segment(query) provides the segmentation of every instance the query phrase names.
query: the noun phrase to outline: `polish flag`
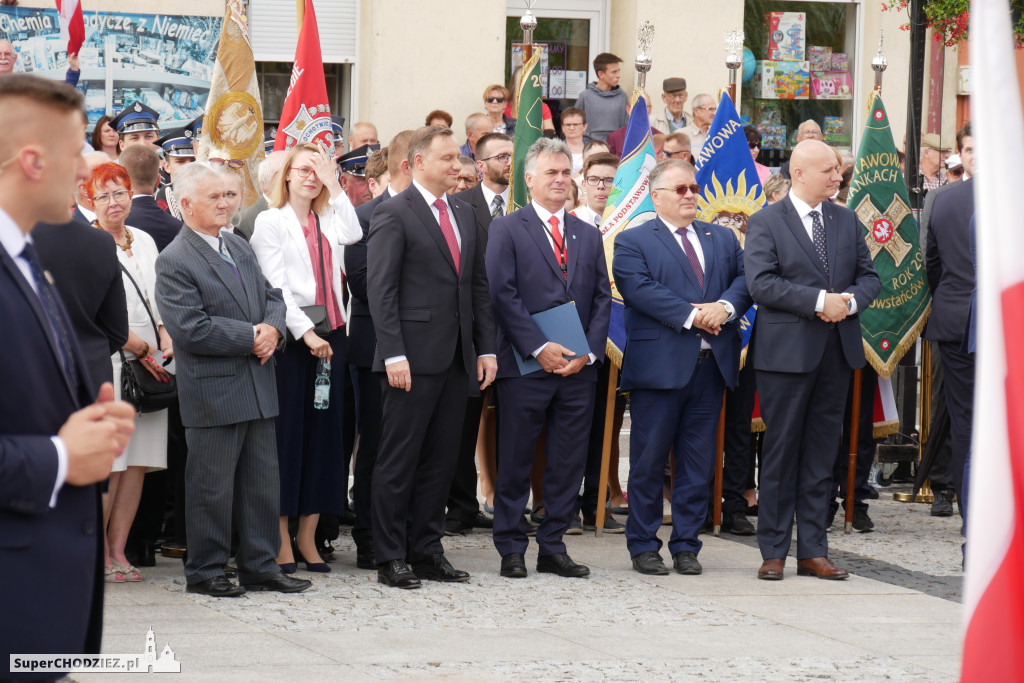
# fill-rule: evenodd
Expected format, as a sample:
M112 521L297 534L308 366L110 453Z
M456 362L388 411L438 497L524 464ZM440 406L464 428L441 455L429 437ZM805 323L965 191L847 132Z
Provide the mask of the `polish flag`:
M977 330L973 436L969 479L970 486L964 600L965 618L962 681L969 683L1017 679L1024 673L1024 513L1024 289L1024 246L1019 233L1019 171L1024 152L1024 126L1015 61L1010 9L1006 0L974 0L971 5L971 33L985 38L971 43L975 82L971 95L972 131L977 156L975 185L977 277Z
M67 41L67 51L69 55L78 54L85 39L84 23L81 5L81 0L56 0L56 6L58 11L61 34L61 38Z
M297 143L311 142L318 144L324 149L333 151L334 143L319 34L312 0L306 0L302 25L299 33L290 83L280 117L280 121L274 147L274 151L290 149Z

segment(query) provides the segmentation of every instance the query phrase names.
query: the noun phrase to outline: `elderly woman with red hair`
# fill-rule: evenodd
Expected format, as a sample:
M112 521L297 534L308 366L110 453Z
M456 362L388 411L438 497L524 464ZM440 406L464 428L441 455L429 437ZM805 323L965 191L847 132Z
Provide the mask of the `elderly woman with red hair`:
M131 181L126 170L118 164L107 162L94 167L86 186L96 218L94 225L112 236L122 268L130 331L128 340L120 353L112 354L116 398L120 398L122 354L127 358L138 358L149 372L160 381L171 381L162 361L173 357L171 342L161 323L158 309L154 306L155 264L158 253L154 240L142 230L125 225L132 201ZM105 565L106 582L119 583L141 580L141 574L125 558L125 545L138 508L145 472L166 468L167 436L167 410L138 415L135 434L124 453L115 460L104 505L107 551Z

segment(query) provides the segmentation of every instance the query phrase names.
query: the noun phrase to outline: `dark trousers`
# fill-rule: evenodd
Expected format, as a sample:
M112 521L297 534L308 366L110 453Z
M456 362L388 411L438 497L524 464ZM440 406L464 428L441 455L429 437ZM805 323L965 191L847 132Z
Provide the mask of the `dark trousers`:
M367 368L358 367L356 371L359 400L359 444L353 474L353 505L356 519L352 532L353 540L360 546L373 542L371 493L372 489L373 471L376 463L380 440L381 416L381 382L379 376Z
M940 342L929 341L931 352L931 413L929 439L937 438L942 434L943 442L935 452L928 475L931 487L935 491L954 488L952 472L952 446L948 430L949 415L944 392L944 374ZM940 428L943 423L947 426Z
M382 406L381 435L371 492L373 540L378 565L393 560L418 561L443 552L441 541L444 531L445 506L458 453L467 396L468 380L459 348L448 372L436 375L412 375L411 390L407 391L389 386L386 375L381 374Z
M704 521L709 501L709 484L714 474L716 436L725 383L713 356L699 361L686 387L666 390L636 389L631 391L630 467L628 485L630 514L626 526L627 547L631 556L648 551L658 551L663 543L656 535L662 523L662 496L665 468L670 451L674 451L675 463L672 494L672 533L668 544L671 555L685 551L698 553L703 545L697 535Z
M521 526L522 515L530 495L530 475L534 460L534 451L542 429L546 428L545 449L547 459L543 481L543 496L546 516L538 529L536 539L542 556L567 552L562 538L575 512L585 463L595 395L595 383L551 374L538 377L505 378L497 381L499 431L497 447L498 467L494 506L494 545L502 557L510 553L525 553L529 541Z
M867 364L861 371L861 390L855 474L854 504L858 508L867 511L870 492L869 474L875 455L875 448L873 436L874 418L874 401L879 375ZM843 432L833 471L832 498L834 502L836 494L845 501L848 477L853 391L854 378L851 376L843 420Z
M952 447L951 472L953 484L960 502L961 514L965 516L965 506L963 480L964 467L970 447L972 430L974 385L974 355L961 352L959 342L940 342L940 346L944 370L944 392L950 419L950 439Z
M484 397L480 396L470 396L467 400L459 450L454 474L448 496L446 519L459 522L464 526L472 527L480 511L477 496L477 487L478 475L475 457Z
M739 372L738 384L734 390L727 390L726 396L723 483L723 512L745 512L748 506L744 493L748 485L754 457L754 436L751 430L751 424L756 392L755 372L752 366L752 359L748 357L746 366Z
M190 455L186 469L186 495L189 548L185 571L187 583L194 584L221 575L229 557L233 515L239 531L239 544L236 556L240 580L244 583L267 580L281 573L275 562L280 546L279 516L280 499L274 418L270 418L208 428L185 428Z
M797 559L827 556L826 516L836 451L840 441L843 413L851 371L843 353L838 332L834 330L830 334L818 366L809 373L789 373L758 370L756 379L762 415L766 426L761 468L758 525L758 540L763 559L785 558L789 551L792 536L794 513L799 526Z

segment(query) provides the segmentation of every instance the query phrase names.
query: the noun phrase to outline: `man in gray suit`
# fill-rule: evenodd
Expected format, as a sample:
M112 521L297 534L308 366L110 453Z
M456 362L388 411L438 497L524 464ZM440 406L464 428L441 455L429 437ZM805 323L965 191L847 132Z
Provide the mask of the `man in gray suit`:
M174 185L187 226L157 259L156 301L167 328L175 342L179 399L189 452L186 473L188 557L185 568L187 591L221 597L239 596L248 590L298 592L308 588L312 582L284 576L275 560L279 549L279 484L274 421L279 409L273 365L268 363L284 341L285 309L281 291L267 283L247 242L221 230L228 220L227 179L203 161L179 170ZM233 511L239 534L237 561L241 586L231 583L222 572L229 555Z

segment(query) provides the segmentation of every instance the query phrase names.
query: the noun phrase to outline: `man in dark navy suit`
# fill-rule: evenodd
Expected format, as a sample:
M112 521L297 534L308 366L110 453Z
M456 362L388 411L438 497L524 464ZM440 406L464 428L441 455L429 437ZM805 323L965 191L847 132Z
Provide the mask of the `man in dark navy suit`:
M348 328L348 360L356 370L356 381L358 386L359 444L354 468L353 497L355 518L352 534L357 549L356 562L358 567L364 569L377 569L373 542L371 497L373 468L376 462L380 436L381 410L381 387L379 377L372 371L376 342L367 296L367 240L371 218L377 206L407 189L412 181L411 168L406 157L413 130L399 132L390 142L388 162L390 182L381 194L355 209L362 231L362 238L355 244L347 246L344 251L346 281L349 287L351 312Z
M744 281L743 252L732 230L696 220L698 187L692 165L679 159L662 160L650 174L651 196L659 218L616 236L613 266L616 285L625 302L624 321L627 336L622 369L622 390L631 392L631 420L629 490L630 515L626 527L627 544L636 572L661 575L669 573L658 551L662 544L656 535L662 522L662 489L666 460L671 449L675 456L672 501L673 531L668 545L677 573L698 575L703 571L697 557L703 543L697 538L708 508L710 482L714 472L716 435L724 388L737 386L741 340L738 319L752 304Z
M571 182L572 155L564 142L543 137L531 146L524 161L524 178L533 198L530 205L492 222L488 231L487 272L494 315L498 325L498 472L495 496L494 543L501 557L501 576L521 578L527 575L524 555L529 542L520 520L529 496L534 450L542 429L546 428L547 461L543 483L546 516L537 531L539 553L536 570L566 577L588 577L590 569L570 559L562 538L576 510L579 488L583 477L597 381L597 363L603 362L610 318L611 292L600 233L563 209ZM569 349L545 337L531 316L573 301L584 329L589 348ZM513 348L524 358L533 357L541 364L540 370L521 376Z
M377 341L374 370L381 374L383 391L381 437L373 478L372 500L373 534L379 582L397 588L419 588L422 579L450 582L468 581L470 574L454 569L443 553L444 508L456 459L468 393L487 388L496 373L494 324L487 302L487 280L473 212L470 206L447 195L461 171L457 144L448 128L424 127L413 133L406 158L412 167L413 184L396 197L379 204L372 215L367 243L367 296Z
M163 251L181 230L183 225L181 221L159 207L153 196L159 181L160 159L151 145L133 144L124 148L118 161L127 171L131 180L133 193L131 211L126 220L127 225L144 231L153 238L159 251Z
M86 178L86 164L80 153L85 127L81 94L64 84L16 73L0 80L0 160L0 318L7 333L0 336L0 376L5 380L0 399L0 584L5 587L0 632L0 649L7 653L99 653L102 627L103 557L102 523L97 483L107 478L114 458L125 448L134 426L134 409L125 402L113 402L113 388L108 382L100 387L97 402L84 359L51 275L42 269L29 233L36 222L66 223L71 217L70 199L77 183ZM60 673L30 674L34 679L60 677Z
M829 561L826 529L829 494L851 371L865 364L859 313L870 306L881 287L855 213L828 201L842 181L834 150L816 139L799 142L791 157L792 189L788 197L752 215L748 223L744 260L748 289L759 307L752 340L757 387L766 428L760 480L758 539L763 561L757 577L767 580L781 580L791 542L794 513L799 527L797 550L798 574L844 580L849 574Z

